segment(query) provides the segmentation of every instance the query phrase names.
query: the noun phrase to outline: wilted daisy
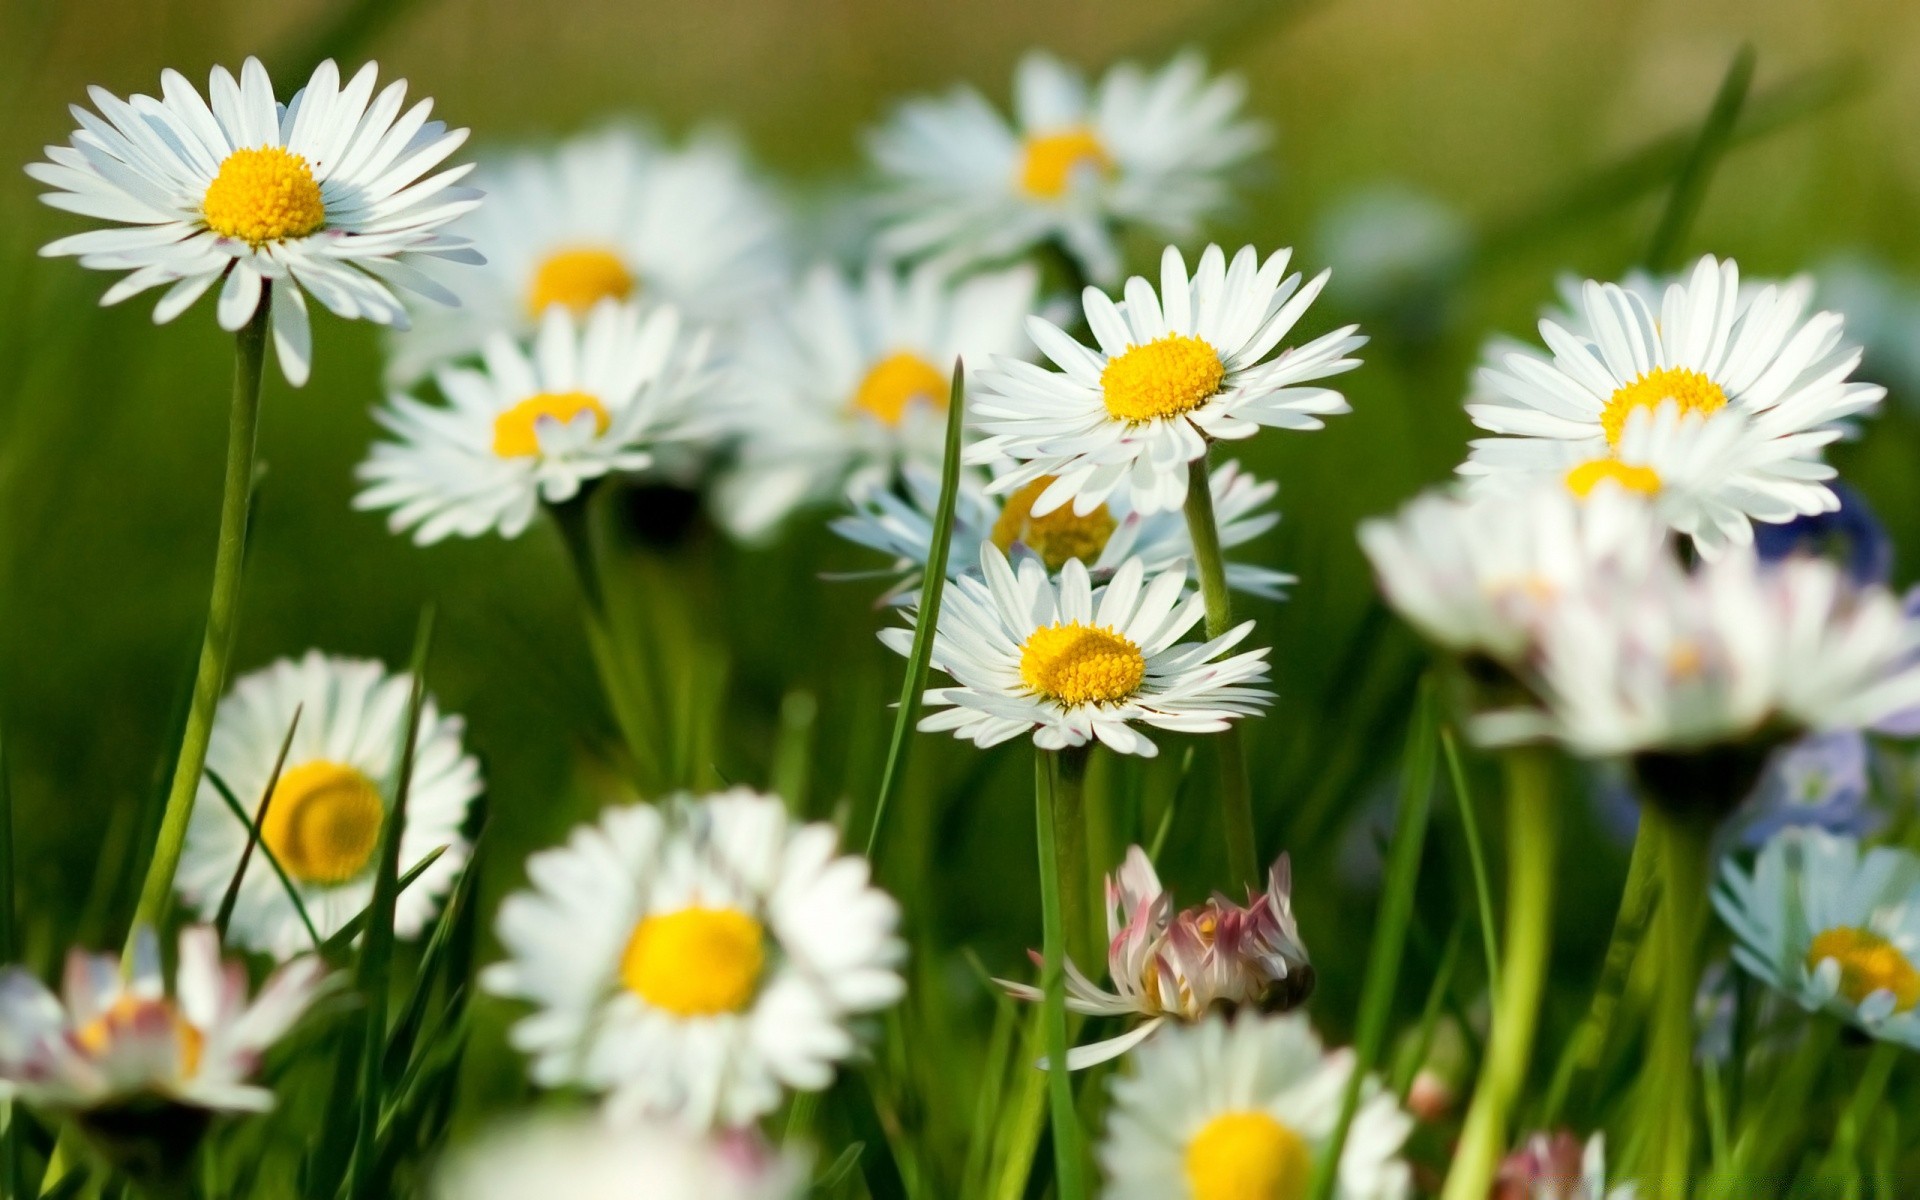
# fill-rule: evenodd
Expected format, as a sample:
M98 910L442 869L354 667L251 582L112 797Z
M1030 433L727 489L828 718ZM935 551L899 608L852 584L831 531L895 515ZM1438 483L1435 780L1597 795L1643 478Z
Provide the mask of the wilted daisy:
M70 953L59 997L20 966L0 970L0 1092L47 1111L83 1112L145 1101L211 1111L263 1111L273 1106L273 1092L251 1081L265 1051L300 1018L321 985L325 968L315 956L304 957L282 966L250 1001L245 965L221 960L218 936L211 927L193 926L181 931L177 967L168 980L154 934L144 928L136 938L130 971L123 973L118 954Z
M1634 1200L1638 1190L1630 1183L1608 1188L1604 1136L1596 1133L1583 1144L1565 1130L1552 1134L1534 1133L1503 1161L1490 1200Z
M259 825L261 842L285 872L320 937L331 936L368 907L406 734L411 679L373 661L310 653L298 660L284 659L240 678L218 707L206 763ZM478 762L462 748L462 718L441 714L430 697L424 701L399 855L402 874L434 852L443 851L397 898L394 930L405 939L426 929L468 856L463 828L471 803L483 788ZM219 794L213 781L202 778L176 880L181 896L204 917L216 913L241 861L250 833ZM256 850L241 886L228 930L230 941L284 959L315 947L285 884ZM294 734L280 775L269 797L266 787L290 728Z
M1326 1052L1303 1014L1264 1016L1245 1011L1232 1021L1215 1015L1193 1026L1169 1029L1133 1056L1133 1072L1113 1080L1113 1102L1098 1156L1109 1181L1107 1200L1305 1200L1318 1158L1326 1153L1353 1065L1351 1051ZM1398 1155L1413 1122L1375 1080L1368 1078L1335 1170L1335 1200L1399 1200L1411 1193L1410 1169Z
M1055 574L1071 559L1080 559L1095 582L1105 582L1125 559L1137 556L1154 575L1193 558L1192 536L1178 513L1139 514L1118 497L1082 516L1065 507L1036 517L1031 504L1051 482L1039 479L1004 500L986 493L987 478L963 468L949 547L948 571L951 578L977 569L980 546L988 541L1010 556L1033 555ZM898 487L870 486L853 498L854 512L833 522L833 530L849 540L890 555L907 582L917 579L929 556L940 491L939 475L927 465L907 464ZM1279 489L1228 462L1212 469L1210 481L1222 550L1244 545L1272 528L1280 518L1268 505ZM1225 568L1228 586L1251 595L1277 599L1296 577L1257 564L1230 561Z
M1108 1060L1142 1043L1170 1018L1193 1023L1220 1009L1254 1008L1279 1012L1301 1006L1313 990L1314 974L1290 907L1290 863L1284 855L1269 871L1266 892L1250 895L1244 908L1216 893L1205 904L1177 912L1142 847L1131 846L1121 869L1106 879L1109 942L1108 969L1112 992L1095 985L1070 960L1065 963L1067 1008L1086 1015L1146 1018L1132 1030L1104 1042L1076 1048L1067 1055L1068 1069L1078 1069ZM1001 982L1017 998L1038 1003L1045 995L1040 988Z
M139 95L124 101L97 87L89 93L100 115L73 107L80 129L27 172L55 190L42 196L50 205L113 223L115 227L63 237L42 249L44 255L77 255L87 268L129 272L102 299L111 304L155 287L167 288L153 312L156 322L170 321L219 281L218 322L230 332L248 324L271 286L273 340L283 373L296 386L309 376L311 344L305 293L341 317L403 327L408 317L389 284L450 305L458 299L408 261L423 258L478 264L482 256L442 227L479 204L479 191L455 185L471 164L424 177L463 144L467 133L428 119L430 100L402 112L406 82L394 82L375 95L376 66L369 63L342 86L336 64L325 61L285 106L278 103L264 66L249 57L238 81L223 67L213 69L206 101L179 72L163 71L161 98Z
M1302 385L1358 366L1348 354L1365 342L1351 325L1268 358L1306 311L1329 277L1325 271L1303 286L1300 273L1286 274L1290 251L1279 251L1261 262L1251 246L1237 251L1230 266L1219 246L1208 246L1190 280L1179 250L1169 246L1163 255L1159 293L1139 275L1126 282L1123 306L1095 288L1086 289L1082 302L1097 348L1084 346L1041 317L1030 317L1026 327L1035 344L1060 370L1004 360L980 375L971 416L987 437L968 452L968 461L987 464L1004 457L1020 464L996 478L994 491L1011 493L1047 475L1054 480L1031 505L1041 515L1073 500L1076 513L1087 514L1121 488L1135 511L1150 513L1179 509L1186 497L1189 463L1206 455L1210 441L1249 438L1263 426L1307 430L1321 428L1321 416L1350 410L1339 391Z
M950 283L923 269L902 276L883 266L870 266L856 282L825 266L810 273L793 296L741 336L734 423L741 442L737 463L720 482L716 495L720 517L739 537L760 537L800 504L839 497L847 487L889 482L902 461L939 462L942 456L945 414L956 358L977 370L990 356L1012 354L1021 346L1021 326L1034 301L1035 273L1024 267Z
M1016 68L1011 124L976 91L962 86L943 97L912 100L869 139L870 152L885 181L887 222L878 243L887 254L928 258L941 271L1015 257L1044 242L1056 242L1092 278L1111 282L1121 273L1116 227L1131 226L1174 238L1188 236L1231 199L1230 175L1268 139L1265 127L1242 116L1244 87L1236 77L1209 78L1198 55L1183 54L1155 73L1125 63L1110 69L1089 94L1083 75L1046 53L1032 52Z
M1809 1011L1824 1011L1880 1038L1920 1048L1920 873L1920 859L1905 849L1886 847L1863 849L1858 840L1809 827L1781 831L1762 848L1750 875L1730 859L1723 865L1713 903L1735 936L1733 955L1743 969Z
M600 1120L548 1118L493 1131L456 1152L437 1177L433 1195L441 1200L628 1200L643 1195L649 1200L798 1200L808 1192L807 1160L790 1149L771 1147L751 1129L709 1134L653 1122L613 1127Z
M376 416L395 438L375 445L356 473L365 485L354 501L356 509L390 509L389 527L425 545L452 535L475 537L491 532L511 538L523 532L543 504L559 504L575 497L586 483L608 475L651 467L663 444L698 436L706 423L695 407L713 391L705 334L686 332L676 311L603 301L581 319L559 305L546 311L534 344L524 348L502 332L488 340L481 367L443 365L434 376L445 405L397 392Z
M897 1001L903 990L897 904L871 885L865 860L836 854L837 833L829 825L794 823L780 800L737 788L729 792L609 810L596 824L576 829L568 845L529 858L530 887L503 902L497 929L510 958L483 971L481 984L497 994L528 1000L537 1010L514 1027L511 1041L532 1058L532 1076L546 1086L576 1083L609 1093L615 1116L656 1116L694 1127L744 1125L776 1107L786 1090L819 1091L857 1046L852 1020Z
M1044 750L1084 745L1096 739L1116 751L1152 757L1158 748L1134 727L1138 724L1184 733L1216 732L1266 706L1266 648L1220 658L1252 630L1251 620L1206 643L1180 641L1205 615L1199 593L1185 594L1185 564L1147 579L1138 557L1119 565L1109 583L1096 589L1083 562L1070 559L1054 581L1038 558L1025 558L1016 570L991 542L981 549L980 575L958 578L945 594L930 660L957 685L927 690L924 702L936 710L919 722L923 731L950 730L984 748L1026 734ZM881 640L903 655L911 652L910 629L883 630Z
M417 313L413 329L393 339L387 370L389 382L405 386L444 362L477 353L496 331L530 337L549 308L560 307L582 318L603 299L671 304L698 323L730 322L771 297L785 280L788 268L780 208L732 140L714 133L674 148L643 129L618 126L571 138L553 148L523 152L482 163L473 181L487 192L487 203L453 227L487 257L487 266L461 279L462 308Z
M1735 263L1704 257L1686 281L1669 284L1656 302L1633 288L1589 281L1581 290L1573 321L1541 320L1540 332L1551 355L1529 350L1504 353L1496 366L1482 367L1468 413L1481 428L1506 436L1478 441L1461 473L1489 477L1511 471L1566 473L1589 461L1617 460L1649 491L1662 483L1661 464L1626 444L1635 414L1671 405L1676 414L1712 425L1737 415L1742 422L1718 438L1702 433L1713 453L1691 463L1696 501L1674 509L1673 527L1701 538L1704 551L1752 541L1751 521L1779 522L1836 508L1839 502L1824 482L1835 472L1820 459L1824 446L1843 435L1845 420L1879 404L1884 388L1847 379L1860 362L1860 350L1842 340L1842 317L1830 311L1804 315L1811 292L1805 281L1743 289Z

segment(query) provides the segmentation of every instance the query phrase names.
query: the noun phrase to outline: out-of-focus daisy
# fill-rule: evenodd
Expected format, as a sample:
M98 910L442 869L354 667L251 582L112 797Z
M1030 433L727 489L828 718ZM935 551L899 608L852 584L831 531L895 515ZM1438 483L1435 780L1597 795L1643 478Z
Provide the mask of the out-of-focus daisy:
M1621 1184L1609 1189L1606 1182L1606 1161L1604 1136L1596 1133L1583 1144L1565 1130L1553 1134L1533 1133L1502 1163L1491 1200L1634 1200L1638 1190L1631 1184Z
M405 741L411 681L376 661L310 653L298 660L283 659L239 679L218 707L206 762L259 824L261 841L283 868L320 937L331 936L366 908L371 900L381 838L393 804L398 765ZM398 862L403 873L443 846L441 855L398 896L394 927L401 938L415 937L431 922L468 855L463 829L470 805L483 786L478 763L463 749L461 717L441 714L430 697L423 707ZM202 780L175 883L184 899L205 917L216 913L240 863L249 833L207 778ZM314 948L285 885L257 852L247 867L227 933L232 942L285 959ZM295 730L281 774L260 812L275 763L290 728Z
M574 137L549 150L526 151L483 163L473 179L487 193L487 203L454 227L487 257L487 266L462 278L461 309L417 313L413 329L393 339L387 371L389 382L405 386L445 362L477 353L495 332L530 337L551 307L563 308L582 318L603 299L671 304L696 322L726 324L771 298L788 275L783 223L778 205L731 139L710 133L673 148L646 131L620 126Z
M1722 868L1713 903L1735 936L1734 958L1742 968L1809 1011L1824 1011L1880 1038L1920 1048L1920 873L1920 858L1903 849L1884 847L1863 850L1857 840L1809 827L1781 831L1761 849L1751 875L1730 858Z
M1092 287L1083 294L1084 311L1098 348L1084 346L1041 317L1028 319L1028 335L1060 371L1004 360L980 375L971 416L988 437L968 451L968 460L981 464L1008 457L1020 464L994 480L995 492L1014 492L1044 476L1054 479L1030 506L1043 515L1072 500L1076 512L1086 515L1123 487L1134 511L1150 513L1179 509L1186 497L1189 463L1206 455L1210 441L1249 438L1262 427L1318 430L1323 415L1349 411L1339 391L1302 385L1358 366L1348 354L1366 341L1350 325L1268 359L1308 308L1329 277L1325 271L1303 286L1300 273L1286 274L1290 251L1279 251L1261 262L1251 246L1238 251L1229 265L1219 246L1208 246L1190 280L1179 250L1168 246L1163 256L1159 294L1143 276L1128 280L1122 305Z
M272 1107L273 1093L251 1081L265 1051L299 1019L321 985L325 969L316 956L304 957L282 966L250 1001L244 964L221 962L218 936L211 927L195 926L181 931L177 965L169 982L154 934L144 928L136 939L130 972L122 972L118 954L70 953L59 997L20 966L0 970L0 1092L47 1111L83 1112L146 1100L209 1111L263 1111Z
M1791 735L1799 731L1865 726L1920 699L1920 626L1907 617L1898 598L1882 587L1857 588L1831 562L1806 559L1763 565L1744 549L1689 574L1674 569L1625 586L1594 586L1554 603L1541 635L1534 689L1543 701L1537 710L1490 714L1475 724L1482 739L1497 742L1544 736L1592 758L1693 750Z
M1082 516L1065 507L1035 517L1031 505L1051 480L1037 480L1003 500L986 493L984 477L963 470L949 549L948 568L950 578L977 569L981 544L989 541L1011 557L1030 553L1056 574L1070 558L1081 560L1095 582L1105 582L1127 557L1140 557L1149 574L1157 574L1194 557L1186 521L1177 513L1139 514L1118 497ZM845 538L892 556L908 582L917 579L929 555L941 484L937 473L923 464L907 464L898 489L873 485L853 498L854 512L833 522L833 529ZM1275 526L1280 516L1268 507L1278 488L1227 462L1211 471L1211 488L1223 551L1248 543ZM1277 599L1296 577L1255 564L1229 562L1225 567L1229 586L1251 595Z
M438 1175L433 1195L441 1200L595 1200L632 1200L641 1193L650 1200L799 1200L807 1193L807 1161L789 1149L774 1149L750 1129L714 1134L691 1132L675 1125L647 1122L617 1128L599 1120L578 1119L533 1121L496 1130L457 1152Z
M1549 352L1511 351L1480 371L1469 414L1480 427L1503 437L1479 440L1461 473L1482 477L1510 471L1565 471L1577 460L1617 458L1629 466L1652 466L1629 455L1625 440L1635 414L1671 404L1679 415L1713 424L1736 415L1744 419L1737 430L1711 442L1717 470L1702 470L1697 503L1677 510L1674 527L1703 539L1703 550L1752 541L1751 521L1777 522L1838 507L1825 481L1835 472L1820 459L1824 446L1843 435L1845 420L1879 404L1885 389L1848 378L1860 361L1860 350L1842 340L1842 317L1828 311L1805 316L1811 288L1806 281L1742 288L1735 263L1705 257L1686 281L1669 284L1656 303L1633 288L1590 281L1582 288L1574 321L1541 320L1540 331Z
M1032 307L1037 276L1024 267L950 283L923 269L902 276L884 266L871 266L857 282L826 266L811 272L794 296L741 337L735 418L741 443L737 462L718 485L718 514L739 537L758 538L799 505L841 495L842 489L889 482L902 461L938 462L942 456L945 413L956 358L967 361L970 377L990 356L1012 354L1021 346L1021 324Z
M1209 78L1201 58L1187 53L1151 74L1129 63L1113 67L1089 93L1082 75L1046 53L1030 53L1015 73L1012 124L971 88L909 102L869 140L870 153L885 179L887 221L878 241L884 253L925 258L944 273L978 262L1010 259L1044 242L1056 242L1093 280L1116 281L1122 268L1115 227L1131 226L1174 238L1191 236L1203 219L1230 201L1230 174L1268 140L1265 126L1241 116L1244 87L1236 77Z
M466 240L443 227L479 204L479 191L455 185L471 164L427 175L464 143L466 132L429 119L431 100L402 112L406 83L398 80L374 95L377 68L371 62L343 85L334 62L324 62L286 105L278 104L264 66L249 57L238 81L223 67L212 71L207 100L177 71L163 71L161 98L139 95L124 101L97 87L88 93L100 114L72 108L80 127L67 146L46 148L47 161L28 166L30 176L56 190L41 197L50 205L113 223L114 227L67 236L42 248L45 255L77 255L87 268L129 272L102 297L109 304L159 286L167 289L153 311L156 322L170 321L219 281L218 319L223 329L238 330L252 318L271 284L273 341L288 382L299 385L309 376L311 340L304 296L309 293L336 315L404 327L407 314L389 284L452 306L458 299L408 261L423 258L473 264L483 261Z
M1313 991L1314 974L1290 907L1290 864L1284 855L1269 871L1266 892L1250 895L1244 908L1217 893L1204 904L1177 912L1142 847L1132 846L1121 869L1106 879L1109 930L1108 971L1114 991L1104 991L1069 961L1065 965L1068 1009L1089 1015L1146 1018L1130 1032L1104 1042L1077 1048L1067 1054L1068 1069L1078 1069L1108 1060L1142 1043L1170 1018L1193 1023L1220 1009L1251 1007L1273 1012L1299 1007ZM1002 986L1016 998L1036 1002L1044 998L1042 989L1002 981Z
M390 509L389 526L396 532L411 530L417 544L430 544L451 535L517 537L542 505L570 501L586 483L610 474L648 469L662 445L698 436L707 421L696 408L713 390L714 377L707 367L707 335L686 333L676 310L603 301L582 319L561 306L548 309L532 347L523 348L502 332L488 340L481 368L447 365L434 373L444 406L397 392L376 417L395 438L375 445L356 473L365 485L354 501L356 509Z
M1362 521L1358 536L1389 602L1426 637L1453 653L1487 657L1510 668L1524 656L1540 631L1546 614L1558 600L1586 589L1597 577L1617 576L1630 582L1669 565L1663 530L1650 517L1646 504L1603 485L1584 501L1561 488L1545 488L1517 496L1459 498L1435 491L1414 499L1394 517Z
M1221 658L1252 630L1251 620L1206 643L1180 641L1205 615L1199 593L1185 594L1185 565L1157 574L1149 584L1140 559L1127 559L1104 587L1094 588L1084 563L1069 559L1056 582L1037 558L1025 558L1016 570L991 542L981 549L980 575L959 577L945 595L932 650L932 665L953 678L957 686L927 690L924 702L936 710L919 722L923 731L950 730L984 748L1026 734L1041 748L1056 749L1099 741L1117 752L1154 756L1158 747L1135 728L1136 723L1182 733L1216 732L1268 703L1266 648ZM911 629L883 630L882 641L903 655L911 652Z
M852 1018L891 1005L903 992L897 904L871 885L865 860L836 854L837 833L827 824L797 825L777 799L739 790L609 810L598 823L577 829L567 846L535 854L528 862L532 887L506 899L497 930L510 958L483 971L482 985L497 994L526 999L538 1010L513 1028L512 1043L532 1057L534 1078L546 1086L574 1083L609 1092L614 1115L667 1117L690 1127L743 1125L776 1107L784 1090L820 1091L856 1046Z
M1193 1026L1169 1029L1133 1056L1133 1073L1117 1077L1099 1159L1110 1183L1103 1194L1111 1200L1304 1200L1319 1157L1326 1153L1353 1065L1350 1051L1326 1052L1303 1014L1264 1016L1245 1011L1232 1021L1215 1015ZM1333 1196L1340 1200L1400 1200L1411 1192L1410 1168L1398 1155L1413 1122L1372 1078L1368 1079L1337 1164Z

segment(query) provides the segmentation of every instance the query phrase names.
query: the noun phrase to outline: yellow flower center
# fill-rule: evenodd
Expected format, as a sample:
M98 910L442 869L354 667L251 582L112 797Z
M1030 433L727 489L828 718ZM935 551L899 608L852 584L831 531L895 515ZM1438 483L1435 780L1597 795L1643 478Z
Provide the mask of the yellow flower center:
M104 1011L75 1031L75 1040L88 1055L97 1060L105 1058L121 1038L130 1036L149 1037L153 1022L150 1014L158 1012L164 1022L171 1026L178 1055L177 1075L184 1078L196 1074L204 1050L205 1036L181 1015L175 1005L168 999L142 999L123 993Z
M1086 126L1076 126L1051 133L1032 135L1025 139L1020 167L1019 186L1028 195L1043 199L1058 199L1066 193L1076 174L1088 170L1103 176L1112 175L1115 163L1094 132Z
M1710 416L1726 405L1728 399L1721 387L1702 373L1686 368L1655 368L1617 390L1604 406L1599 419L1609 445L1618 447L1629 418L1637 408L1653 408L1670 399L1678 403L1683 415Z
M561 305L579 316L604 299L625 300L635 291L637 281L621 258L609 250L589 247L576 247L556 251L543 260L536 270L528 292L528 309L537 318L553 305Z
M1021 652L1020 672L1023 682L1035 692L1069 707L1091 704L1111 704L1126 700L1137 692L1145 676L1145 659L1137 644L1111 629L1072 622L1038 628L1026 639Z
M597 398L584 392L538 393L500 413L494 420L493 450L498 457L507 458L536 456L540 453L539 422L545 417L566 425L585 413L593 414L596 433L604 433L610 425L610 416Z
M621 977L626 987L648 1004L681 1017L708 1017L743 1011L753 998L765 964L764 930L758 920L737 910L691 907L674 912L644 917L637 925L622 956Z
M875 363L859 384L851 406L890 426L899 426L910 404L917 402L944 409L948 401L949 379L939 369L922 357L909 352L897 352Z
M1839 992L1856 1005L1878 991L1884 990L1894 994L1896 1012L1907 1012L1920 1003L1920 973L1902 951L1884 937L1868 930L1850 927L1837 927L1821 933L1813 939L1806 956L1806 966L1812 971L1828 958L1837 961L1841 972Z
M358 769L328 761L316 760L285 769L274 788L260 829L261 839L287 873L300 882L322 885L340 884L360 874L371 861L378 845L387 810L375 784Z
M235 151L225 159L203 196L202 211L207 227L223 236L243 239L256 248L266 243L308 236L322 227L326 216L320 188L305 158L274 145Z
M1055 481L1044 475L1010 495L991 529L991 541L1005 553L1017 542L1039 555L1050 572L1057 572L1072 558L1090 565L1097 559L1117 526L1105 503L1083 516L1075 514L1071 502L1037 518L1030 510L1043 491Z
M1274 1117L1262 1112L1240 1111L1215 1116L1188 1144L1185 1155L1185 1169L1193 1200L1304 1200L1311 1179L1311 1152L1301 1135Z
M1627 490L1647 495L1656 495L1663 485L1659 474L1652 468L1627 464L1611 458L1601 458L1578 464L1565 475L1565 484L1574 495L1585 498L1603 483L1610 482Z
M1219 392L1226 372L1216 350L1201 338L1179 334L1170 334L1146 344L1132 346L1104 367L1101 378L1105 407L1115 419L1137 423L1182 415L1199 407Z

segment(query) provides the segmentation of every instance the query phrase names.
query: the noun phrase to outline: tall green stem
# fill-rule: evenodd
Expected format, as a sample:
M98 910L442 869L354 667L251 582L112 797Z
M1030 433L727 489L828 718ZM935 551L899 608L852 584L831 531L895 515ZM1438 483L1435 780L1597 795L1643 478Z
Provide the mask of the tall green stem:
M1690 1192L1694 1130L1694 1007L1700 972L1698 944L1706 920L1711 823L1695 814L1672 811L1657 803L1646 803L1642 815L1657 840L1662 889L1654 920L1655 947L1661 958L1654 999L1651 1035L1641 1094L1648 1151L1642 1174L1650 1200L1684 1199Z
M1059 818L1057 793L1053 783L1060 769L1051 752L1039 751L1036 758L1036 822L1043 922L1043 1017L1056 1173L1055 1196L1060 1200L1085 1200L1085 1188L1080 1133L1067 1062L1068 1045L1064 985L1065 930L1062 899L1062 849L1055 835Z
M1087 821L1084 793L1090 746L1066 748L1056 753L1052 813L1060 877L1062 918L1065 954L1084 968L1090 967L1093 936Z
M1551 763L1543 751L1523 747L1505 758L1508 848L1507 904L1500 992L1486 1057L1442 1200L1485 1200L1505 1148L1510 1111L1526 1079L1547 963L1552 919L1552 882L1557 854L1558 818L1551 794Z
M1185 513L1195 556L1206 613L1206 631L1208 639L1219 638L1232 628L1231 600L1211 490L1209 455L1190 462ZM1237 727L1230 727L1216 737L1221 784L1221 806L1230 873L1236 883L1256 886L1259 880L1257 841L1245 755Z
M204 764L217 706L225 685L242 582L244 552L253 481L260 392L271 297L269 284L252 319L237 334L225 471L212 591L189 712L154 852L147 871L133 921L133 930L163 927L170 912L173 882ZM131 932L126 947L130 955L134 936Z

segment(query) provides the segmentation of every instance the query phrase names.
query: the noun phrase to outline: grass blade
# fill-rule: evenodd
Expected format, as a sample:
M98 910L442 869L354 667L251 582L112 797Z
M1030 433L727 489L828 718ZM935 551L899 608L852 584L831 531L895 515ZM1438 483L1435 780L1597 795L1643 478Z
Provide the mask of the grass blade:
M352 944L366 928L371 906L357 913L321 945L320 952L331 961L338 963L346 960ZM448 846L442 845L433 848L398 878L396 895L403 894L418 878L447 852Z
M233 877L218 909L215 925L220 941L224 946L229 925L250 860L261 837L260 831L281 776L303 709L303 704L296 707L252 820L247 822L248 836Z
M446 963L454 929L471 898L477 873L477 855L485 829L474 840L475 857L470 859L448 898L422 952L412 992L388 1039L385 1054L384 1077L390 1086L398 1080L413 1055L432 990ZM462 981L450 978L449 994Z
M266 859L285 889L312 941L317 952L325 950L325 942L312 922L297 888L269 846L260 840L258 826L249 815L230 787L217 772L209 768L204 773L233 814L249 829L249 845L258 844L262 856Z
M1353 1068L1345 1089L1336 1126L1324 1152L1316 1156L1312 1196L1316 1200L1328 1200L1333 1195L1342 1149L1359 1104L1362 1084L1378 1060L1385 1038L1415 898L1415 891L1430 812L1438 756L1435 688L1430 676L1421 683L1407 744L1394 838L1362 995Z
M1728 147L1751 87L1755 63L1755 51L1750 43L1742 46L1727 70L1690 151L1675 174L1672 191L1647 253L1646 266L1655 273L1673 271L1683 239L1702 203L1713 172Z
M963 363L956 359L950 392L940 496L918 605L909 661L896 714L896 719L866 841L865 855L873 860L892 797L898 786L910 733L917 722L944 589L958 494L964 426L965 381Z
M1454 792L1459 808L1476 895L1477 909L1490 995L1497 996L1499 992L1499 953L1495 915L1484 848L1472 795L1467 783L1456 740L1451 728L1442 728L1440 735Z

